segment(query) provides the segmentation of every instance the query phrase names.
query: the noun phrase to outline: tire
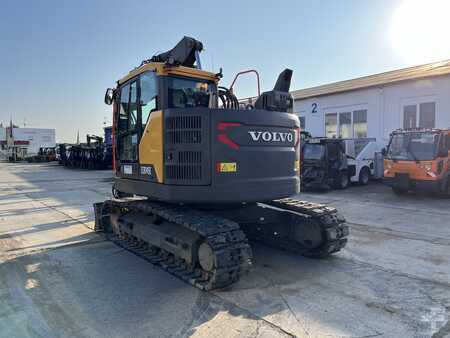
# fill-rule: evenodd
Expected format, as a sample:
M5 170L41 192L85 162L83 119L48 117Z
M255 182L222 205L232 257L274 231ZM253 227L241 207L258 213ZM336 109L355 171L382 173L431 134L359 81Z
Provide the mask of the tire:
M335 181L335 187L342 190L347 188L349 185L349 180L348 173L345 171L341 171Z
M397 195L403 195L407 193L407 190L402 189L400 188L392 187L393 192Z
M368 167L363 167L360 172L359 177L359 184L364 186L368 184L370 179L370 169L369 171Z
M447 178L445 184L444 182L443 191L445 195L446 193L447 197L450 197L450 176L448 177Z

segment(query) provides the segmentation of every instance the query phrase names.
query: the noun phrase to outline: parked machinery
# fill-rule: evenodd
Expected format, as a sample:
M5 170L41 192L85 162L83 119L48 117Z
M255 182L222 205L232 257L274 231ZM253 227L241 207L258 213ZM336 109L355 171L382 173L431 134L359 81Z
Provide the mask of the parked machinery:
M41 147L36 155L30 156L26 158L27 162L48 162L55 161L56 159L56 148L54 147Z
M112 145L104 143L102 137L94 135L87 135L86 138L87 142L73 145L65 144L60 144L58 148L59 163L71 168L90 169L108 169L112 168Z
M65 143L61 143L56 145L56 160L57 160L59 164L65 164L67 159L67 150L70 146L70 144Z
M326 189L333 188L343 189L347 188L350 182L358 183L362 185L368 184L371 178L381 178L381 170L377 170L383 165L381 158L375 155L382 152L382 145L374 139L366 138L345 139L325 138L306 138L302 147L302 186L306 188L315 188Z
M349 183L349 171L348 160L345 151L345 145L343 139L323 138L310 138L305 140L302 146L301 180L303 188L309 188L328 189L333 188L346 189Z
M394 192L400 194L413 190L417 191L450 192L450 129L400 129L393 132L390 137L390 141L385 155L384 166L384 182L393 188Z
M113 188L114 199L95 204L96 229L105 231L111 240L203 290L225 287L237 281L252 262L252 253L247 239L254 240L312 257L326 257L341 250L347 243L348 227L333 207L286 198L299 193L299 121L296 115L288 112L293 101L289 91L292 71L286 70L281 73L273 90L261 94L251 109L240 109L237 98L226 88L217 86L222 74L214 74L200 69L199 54L203 47L202 43L186 36L171 51L151 57L119 81L116 89L107 89L104 102L113 106L113 138L115 181Z

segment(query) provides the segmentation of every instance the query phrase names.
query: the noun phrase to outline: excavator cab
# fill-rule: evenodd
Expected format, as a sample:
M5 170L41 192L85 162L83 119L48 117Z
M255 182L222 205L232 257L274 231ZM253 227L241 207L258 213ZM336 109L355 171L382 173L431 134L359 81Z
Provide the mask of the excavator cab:
M384 181L397 193L403 193L410 190L439 192L444 191L449 191L449 178L450 172L449 163L450 159L449 155L450 151L450 130L432 129L414 129L410 130L397 130L392 133L386 154L384 164L385 169L384 174Z
M294 195L299 192L299 121L296 115L287 113L292 106L292 98L289 93L292 71L287 69L280 74L273 90L265 92L256 100L254 109L241 109L238 100L228 88L218 86L221 75L205 71L199 68L200 63L198 54L204 46L196 40L186 37L170 51L152 57L119 81L116 89L108 89L105 95L105 103L113 104L114 162L116 177L114 188L115 195L136 194L170 202L210 204L263 201Z

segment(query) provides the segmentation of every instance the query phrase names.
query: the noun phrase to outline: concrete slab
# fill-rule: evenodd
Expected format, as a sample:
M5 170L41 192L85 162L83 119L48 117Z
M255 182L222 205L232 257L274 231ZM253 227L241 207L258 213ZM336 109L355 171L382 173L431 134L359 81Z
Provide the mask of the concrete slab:
M254 244L255 267L231 288L210 293L200 292L130 253L112 244L90 230L93 220L92 203L106 198L110 193L111 173L107 171L91 171L69 170L53 164L10 164L0 163L0 337L184 337L188 336L207 337L280 337L284 336L319 337L442 337L450 335L450 219L449 200L430 196L395 196L387 188L376 184L323 194L307 192L300 198L335 205L349 221L352 231L349 245L343 252L328 260L312 260Z

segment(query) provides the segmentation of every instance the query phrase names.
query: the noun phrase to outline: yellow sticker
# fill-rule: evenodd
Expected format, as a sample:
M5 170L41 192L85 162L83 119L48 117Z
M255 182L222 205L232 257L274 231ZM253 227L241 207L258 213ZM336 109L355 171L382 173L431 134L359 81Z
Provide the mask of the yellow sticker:
M294 171L299 171L300 169L300 161L296 160L294 166Z
M231 162L227 163L219 163L219 171L222 172L236 172L237 170L237 163L235 162Z

